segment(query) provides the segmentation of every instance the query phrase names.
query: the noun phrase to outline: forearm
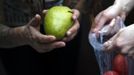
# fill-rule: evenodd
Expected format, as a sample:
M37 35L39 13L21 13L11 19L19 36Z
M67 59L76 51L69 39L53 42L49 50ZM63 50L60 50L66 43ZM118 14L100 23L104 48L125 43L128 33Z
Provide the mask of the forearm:
M11 28L7 26L0 24L0 48L10 48L19 46L26 45L26 38L25 40L24 36L27 36L23 34L24 29L23 31L24 28L22 26L21 28L19 27Z
M128 13L133 9L134 5L134 0L115 0L115 3L114 4L120 7L121 7L121 9L127 13Z

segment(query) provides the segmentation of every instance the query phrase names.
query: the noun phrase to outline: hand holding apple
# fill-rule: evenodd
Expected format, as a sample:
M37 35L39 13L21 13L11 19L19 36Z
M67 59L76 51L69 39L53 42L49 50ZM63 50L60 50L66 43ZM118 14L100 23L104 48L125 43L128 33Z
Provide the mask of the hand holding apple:
M40 15L37 14L37 15L30 20L28 24L27 24L22 27L20 27L22 31L22 29L24 30L22 32L24 33L20 36L24 36L25 40L26 40L28 45L29 45L37 51L37 52L42 53L49 52L56 48L64 47L65 46L65 42L61 41L56 41L56 37L51 35L45 35L40 32L40 23L41 19Z
M79 11L75 9L71 10L71 9L65 6L55 6L51 8L50 8L47 12L45 16L44 24L44 28L47 35L53 35L59 40L69 41L76 35L79 28L79 23L77 19L79 16Z

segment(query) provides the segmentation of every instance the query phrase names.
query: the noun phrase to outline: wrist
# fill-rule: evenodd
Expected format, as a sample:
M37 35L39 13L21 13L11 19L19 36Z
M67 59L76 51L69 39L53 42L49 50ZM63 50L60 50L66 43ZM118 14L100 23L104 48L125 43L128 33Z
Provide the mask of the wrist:
M25 26L22 26L20 27L11 28L9 31L9 32L11 36L13 35L12 39L13 38L14 38L16 43L21 46L22 45L27 45L28 43L28 39L25 37L27 36L25 32Z
M132 0L124 0L126 1L120 0L115 0L114 5L120 8L122 12L125 12L127 14L131 11L134 5L134 1Z
M1 33L0 38L0 47L3 48L11 48L19 46L26 45L27 43L25 38L23 38L27 35L24 36L23 32L24 34L24 30L22 26L22 28L20 27L13 27L15 28L4 26L6 25L0 25L0 35Z
M118 13L118 16L122 17L124 20L125 18L129 12L125 9L124 8L123 4L122 6L121 3L114 3L114 6L113 4L115 11L119 12Z

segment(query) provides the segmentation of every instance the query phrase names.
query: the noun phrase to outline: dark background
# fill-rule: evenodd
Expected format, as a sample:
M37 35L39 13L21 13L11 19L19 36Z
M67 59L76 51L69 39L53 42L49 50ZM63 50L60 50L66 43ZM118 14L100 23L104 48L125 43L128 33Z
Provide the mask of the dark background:
M54 51L48 53L40 54L38 53L30 47L28 46L19 47L10 49L1 49L0 52L1 61L0 64L0 75L7 75L5 74L14 75L99 75L99 70L98 65L95 58L94 54L93 49L89 43L88 40L88 35L90 28L89 18L87 15L83 14L82 13L82 18L80 22L81 26L78 34L73 40L67 43L67 47L54 50ZM128 16L126 20L126 25L130 24L134 22L134 15L132 11ZM113 4L113 1L103 0L102 4L104 8L103 9ZM89 9L90 11L90 8Z

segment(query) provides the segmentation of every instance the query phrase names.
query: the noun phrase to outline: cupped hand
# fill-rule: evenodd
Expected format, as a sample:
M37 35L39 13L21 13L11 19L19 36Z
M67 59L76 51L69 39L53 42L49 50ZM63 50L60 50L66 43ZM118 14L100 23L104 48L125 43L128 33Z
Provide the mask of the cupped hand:
M33 18L32 19L28 24L24 26L24 35L26 39L27 37L28 45L29 45L34 48L37 52L42 53L49 52L56 48L64 47L65 46L65 42L61 41L57 41L56 39L57 38L51 35L45 35L41 33L40 32L40 23L41 19L40 15L37 15Z
M63 39L64 42L67 42L72 40L77 34L80 27L80 25L78 19L80 15L80 12L76 9L72 9L72 14L73 12L72 18L74 22L72 26L66 33L65 37ZM47 10L44 10L43 13L44 16L47 12Z

